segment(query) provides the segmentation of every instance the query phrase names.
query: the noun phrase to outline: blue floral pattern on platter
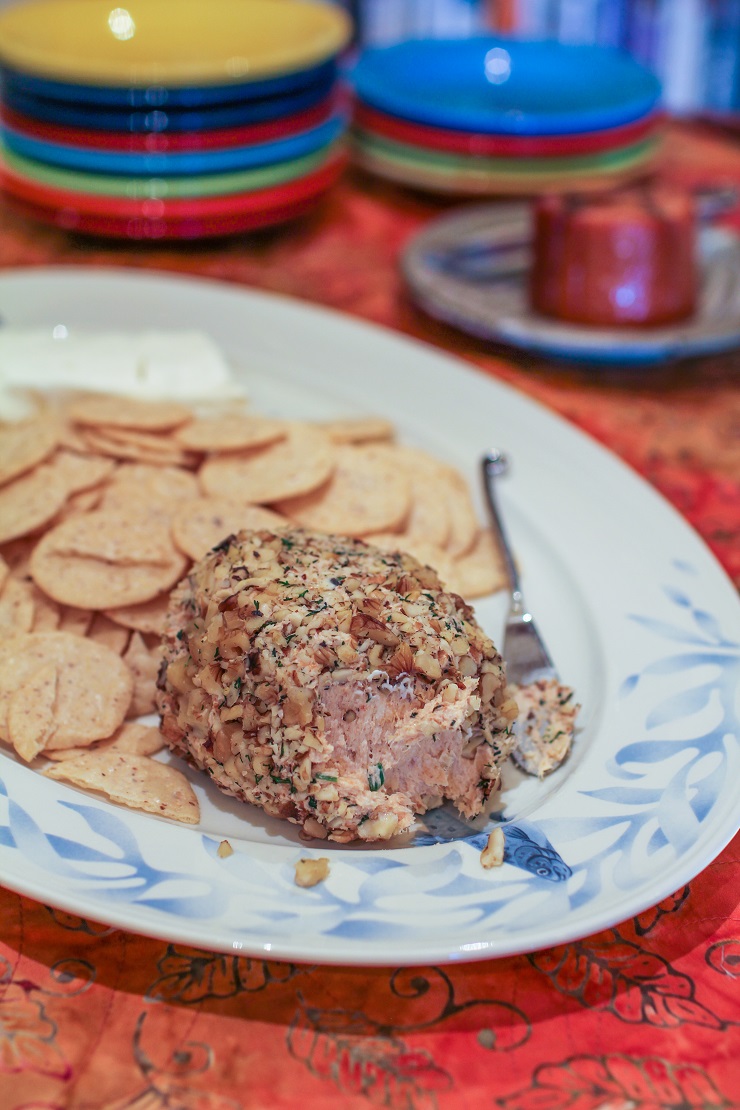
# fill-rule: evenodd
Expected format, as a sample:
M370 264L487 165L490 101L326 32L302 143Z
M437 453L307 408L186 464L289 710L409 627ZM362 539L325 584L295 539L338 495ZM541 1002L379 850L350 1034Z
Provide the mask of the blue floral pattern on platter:
M412 943L440 935L453 956L456 946L448 938L475 939L484 954L491 944L517 951L515 937L539 919L570 920L574 930L596 912L621 920L620 903L644 887L644 905L652 904L686 879L677 867L707 831L730 838L740 745L736 698L740 683L740 644L724 635L721 620L696 604L689 590L670 585L663 590L675 617L669 621L638 614L626 615L641 642L652 644L650 662L622 678L609 706L610 712L625 711L625 742L607 754L589 788L582 789L577 774L530 819L504 822L505 864L491 872L479 866L486 831L454 843L429 841L403 850L332 850L330 879L309 890L296 890L293 867L300 857L326 855L326 846L238 843L232 856L219 858L217 837L168 825L169 847L148 836L151 820L57 787L53 807L31 800L24 807L0 781L0 863L14 858L11 871L49 877L49 900L54 901L61 883L67 900L80 900L103 920L120 920L119 907L137 911L133 927L165 935L190 924L212 935L213 946L278 952L300 936L303 950L326 955L338 938L357 949L359 962L376 946L392 940L411 951ZM673 574L688 580L692 569L676 562ZM182 847L173 853L172 836L182 838Z

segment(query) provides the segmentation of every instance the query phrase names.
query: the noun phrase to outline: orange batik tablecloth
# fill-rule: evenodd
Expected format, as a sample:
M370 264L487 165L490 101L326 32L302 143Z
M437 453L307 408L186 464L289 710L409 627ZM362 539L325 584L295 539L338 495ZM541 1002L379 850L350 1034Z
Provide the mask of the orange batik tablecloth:
M238 1110L383 1106L405 1110L492 1107L520 1110L703 1110L740 1106L740 844L736 838L707 869L656 907L609 930L561 947L485 962L408 969L310 966L215 954L108 928L0 890L0 1108L6 1110ZM493 348L431 321L413 307L402 287L395 260L409 236L448 205L350 174L316 213L284 229L231 241L178 247L107 244L36 226L0 205L0 267L58 264L119 266L176 271L264 288L335 307L436 344L544 403L610 447L666 496L699 532L736 583L740 585L740 401L740 353L647 371L569 367ZM685 128L670 134L662 173L687 184L740 183L740 145L706 131Z

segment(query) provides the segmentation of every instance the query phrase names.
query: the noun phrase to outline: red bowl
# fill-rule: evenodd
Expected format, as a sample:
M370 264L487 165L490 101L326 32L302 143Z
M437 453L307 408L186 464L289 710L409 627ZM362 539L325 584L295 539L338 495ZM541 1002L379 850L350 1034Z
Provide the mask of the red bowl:
M299 217L317 205L324 192L319 192L305 200L261 212L186 219L151 219L143 217L130 218L83 214L36 205L13 196L8 198L11 206L21 214L39 222L67 231L105 237L140 241L187 240L231 235L274 226Z
M644 139L660 127L664 118L661 113L652 113L632 123L593 132L543 136L513 136L452 130L414 122L382 112L358 100L353 107L354 120L360 128L378 135L434 151L441 151L473 156L552 157L602 152L628 145Z
M177 132L122 132L86 129L48 123L5 107L0 112L0 121L27 137L80 148L118 151L143 154L224 149L253 145L289 137L304 130L320 125L329 119L338 106L338 97L332 95L313 107L281 118L236 128Z
M331 154L325 163L311 173L276 186L254 191L197 198L165 200L145 198L138 199L78 192L42 184L5 167L0 167L0 182L8 194L25 202L69 215L70 221L75 215L120 220L201 220L263 214L311 199L331 186L346 165L347 155L343 152Z

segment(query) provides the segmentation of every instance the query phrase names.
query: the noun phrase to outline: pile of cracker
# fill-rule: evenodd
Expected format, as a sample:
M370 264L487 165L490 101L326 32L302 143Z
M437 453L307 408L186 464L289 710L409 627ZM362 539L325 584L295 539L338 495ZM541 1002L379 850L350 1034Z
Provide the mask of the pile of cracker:
M134 722L155 709L155 684L160 662L160 639L171 589L207 551L228 535L244 528L279 527L289 522L312 530L352 536L391 550L405 550L436 569L447 588L469 600L504 586L503 572L492 535L480 525L465 480L454 468L422 451L396 443L393 425L381 418L348 419L322 424L271 419L241 405L204 415L178 403L86 394L48 400L24 422L0 424L0 736L26 763L45 756L44 775L95 790L120 803L182 821L198 823L198 802L184 774L151 757L164 746L158 729Z

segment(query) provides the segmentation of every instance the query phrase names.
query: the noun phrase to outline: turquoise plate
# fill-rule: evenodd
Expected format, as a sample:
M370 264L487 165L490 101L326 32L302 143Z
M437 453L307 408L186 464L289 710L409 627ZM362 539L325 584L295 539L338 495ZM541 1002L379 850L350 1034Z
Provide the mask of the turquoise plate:
M489 133L544 135L583 132L618 126L643 117L657 107L661 91L659 81L627 54L611 48L544 42L522 42L487 36L461 40L414 40L389 47L369 49L360 58L351 76L359 98L376 108L396 116L444 128Z
M345 129L345 120L339 114L320 125L287 137L263 143L203 151L138 153L80 147L29 137L7 126L2 128L3 140L7 148L21 156L49 166L61 167L91 174L142 176L150 175L183 176L223 173L272 166L307 155L335 141Z

